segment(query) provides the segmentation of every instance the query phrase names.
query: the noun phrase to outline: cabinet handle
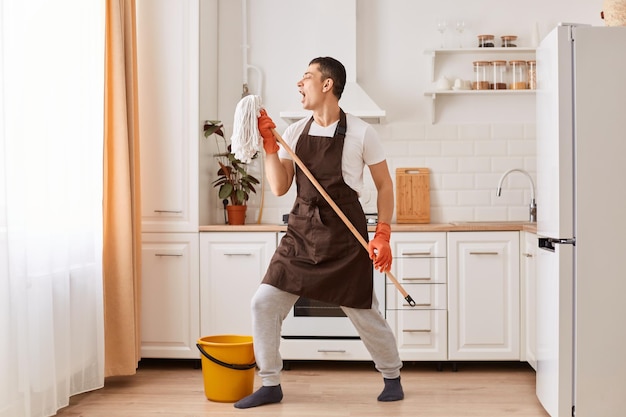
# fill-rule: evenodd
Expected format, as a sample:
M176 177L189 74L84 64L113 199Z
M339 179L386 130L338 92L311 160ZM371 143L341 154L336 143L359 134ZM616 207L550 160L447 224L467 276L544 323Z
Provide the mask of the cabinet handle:
M471 252L473 251L469 252L470 255L499 255L499 252Z
M407 333L429 333L433 331L430 329L403 329L402 332Z
M431 280L431 277L403 277L402 280L405 281L427 281Z
M181 257L184 255L182 254L174 254L160 253L156 253L155 256L160 257Z
M431 255L430 251L428 252L404 252L400 255L403 256L429 256Z
M531 253L523 253L523 256L527 258L532 258L533 256L533 254Z
M239 253L233 252L235 253L224 253L224 256L252 256L252 253Z
M180 210L154 210L155 213L170 213L179 214L183 212Z
M322 353L346 353L346 350L338 349L318 349L317 352Z
M427 307L432 305L432 303L417 303L413 306L410 305L411 304L406 303L402 305L404 306L402 307L413 307L415 306L420 307Z

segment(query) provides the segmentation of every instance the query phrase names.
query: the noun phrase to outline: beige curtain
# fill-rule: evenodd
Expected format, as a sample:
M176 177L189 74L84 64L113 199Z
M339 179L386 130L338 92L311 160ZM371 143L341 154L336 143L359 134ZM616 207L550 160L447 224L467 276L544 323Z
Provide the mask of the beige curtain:
M104 153L103 241L104 322L105 334L105 376L128 375L135 374L140 355L140 304L141 248L141 216L139 162L139 140L137 98L137 73L135 11L135 0L106 0L105 104Z

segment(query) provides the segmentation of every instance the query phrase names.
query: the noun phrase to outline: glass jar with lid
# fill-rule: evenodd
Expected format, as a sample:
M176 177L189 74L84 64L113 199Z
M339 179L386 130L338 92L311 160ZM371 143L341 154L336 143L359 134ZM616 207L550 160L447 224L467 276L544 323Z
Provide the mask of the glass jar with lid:
M510 89L515 90L528 89L527 76L527 64L525 60L515 60L509 61L510 71Z
M507 89L508 75L507 61L503 60L496 60L491 62L491 66L493 70L493 74L492 78L491 89L498 90Z
M537 86L536 73L536 61L534 60L529 60L531 61L527 61L528 81L529 90L530 89L535 90Z
M516 40L517 40L517 36L513 35L503 35L505 36L501 36L501 46L504 47L517 47Z
M478 35L478 47L494 47L494 35L486 34L482 34L484 35Z
M474 80L472 83L472 90L486 90L490 89L491 78L490 73L490 61L473 61L474 73Z

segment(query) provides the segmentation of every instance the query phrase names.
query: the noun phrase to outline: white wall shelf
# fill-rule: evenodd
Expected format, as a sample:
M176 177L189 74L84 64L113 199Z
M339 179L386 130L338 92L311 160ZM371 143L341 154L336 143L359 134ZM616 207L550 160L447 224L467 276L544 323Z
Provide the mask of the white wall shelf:
M504 89L500 90L445 90L427 91L423 94L426 96L447 95L513 95L518 95L535 94L535 90L531 90L527 89L523 90L517 90Z
M474 122L482 122L480 115L488 115L492 119L502 119L508 116L501 111L514 106L519 110L516 114L520 121L527 122L530 114L534 114L533 106L535 90L441 90L435 89L423 92L425 97L430 97L431 123L437 123L439 118L447 119L440 114L444 108L442 103L437 104L437 98L445 99L445 109L446 113L455 115L451 118L456 122L464 122L457 117L461 108L462 118L467 118ZM430 59L430 77L432 82L446 76L452 83L456 77L469 82L473 74L472 61L513 60L535 60L536 48L522 47L511 47L507 48L497 47L477 48L431 49L424 52Z
M426 91L423 96L431 97L430 107L431 123L436 123L437 119L436 102L437 98L442 96L447 97L462 96L479 98L480 97L506 97L527 96L535 94L535 90L438 90L436 91Z
M430 49L423 52L425 54L431 57L431 80L435 82L437 71L437 60L442 57L455 55L466 56L470 56L472 60L486 60L485 56L501 55L502 57L509 56L516 59L526 59L530 56L534 57L536 50L535 48L523 47L511 47L507 48L497 47L480 48L475 48L440 49Z

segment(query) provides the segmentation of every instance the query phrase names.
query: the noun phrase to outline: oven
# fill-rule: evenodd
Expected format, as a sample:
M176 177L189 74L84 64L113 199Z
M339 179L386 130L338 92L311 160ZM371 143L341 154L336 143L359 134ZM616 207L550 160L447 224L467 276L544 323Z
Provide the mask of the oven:
M340 307L301 297L295 304L284 321L281 334L283 339L359 339L358 333L351 322L343 312ZM379 309L384 316L385 313L385 275L374 269L374 292L379 304ZM357 250L364 250L359 246L354 245ZM374 234L369 234L371 240Z

